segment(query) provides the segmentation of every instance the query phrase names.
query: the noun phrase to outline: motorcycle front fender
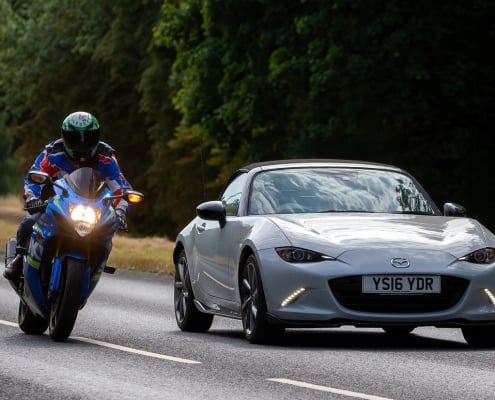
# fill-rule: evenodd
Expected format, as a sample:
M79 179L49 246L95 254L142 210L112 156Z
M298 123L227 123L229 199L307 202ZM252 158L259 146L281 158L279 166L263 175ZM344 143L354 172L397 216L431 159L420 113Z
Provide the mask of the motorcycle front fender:
M89 294L90 272L91 270L86 258L78 253L67 253L69 254L64 254L55 258L54 262L53 262L49 288L51 292L55 293L59 291L60 287L60 281L62 270L63 263L66 258L70 258L86 262L85 272L85 276L83 288L81 295L81 298L86 299Z

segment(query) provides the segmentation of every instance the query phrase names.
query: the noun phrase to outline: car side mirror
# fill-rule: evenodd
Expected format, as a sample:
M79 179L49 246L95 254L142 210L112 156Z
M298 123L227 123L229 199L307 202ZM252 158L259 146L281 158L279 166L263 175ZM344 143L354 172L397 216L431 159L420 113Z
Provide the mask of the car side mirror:
M196 212L199 217L206 220L211 220L215 221L215 220L219 222L221 228L225 227L226 221L226 209L221 201L211 201L200 204L196 209Z
M445 203L443 209L443 214L446 216L462 217L466 217L467 215L467 210L462 206L458 204L452 203Z

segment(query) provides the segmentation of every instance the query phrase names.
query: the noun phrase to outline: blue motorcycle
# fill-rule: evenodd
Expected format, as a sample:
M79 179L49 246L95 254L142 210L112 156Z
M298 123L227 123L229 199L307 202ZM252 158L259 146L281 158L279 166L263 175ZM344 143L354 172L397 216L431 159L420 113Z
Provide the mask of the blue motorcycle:
M81 168L55 182L47 173L36 171L28 172L28 178L31 182L42 185L46 189L51 189L52 195L44 204L42 208L34 211L43 212L35 225L23 258L23 271L19 280L9 281L20 298L18 317L18 323L21 330L28 334L43 334L48 328L50 337L55 341L64 341L71 335L79 310L83 308L100 279L103 272L113 273L115 269L106 265L112 246L112 237L119 227L119 221L112 204L117 198L123 198L130 203L140 203L144 197L141 193L129 190L120 195L113 195L97 172L90 168ZM10 239L6 246L6 264L16 255L16 239Z

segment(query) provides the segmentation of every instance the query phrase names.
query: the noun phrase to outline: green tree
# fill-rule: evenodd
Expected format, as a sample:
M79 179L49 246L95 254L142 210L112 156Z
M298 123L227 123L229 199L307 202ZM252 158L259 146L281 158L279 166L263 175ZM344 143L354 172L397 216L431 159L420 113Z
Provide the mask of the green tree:
M437 202L452 200L462 203L484 222L495 224L490 212L494 190L485 180L491 159L490 136L494 121L494 76L495 0L388 1L384 0L119 0L0 0L0 137L2 154L15 154L21 176L41 147L58 136L62 117L78 108L94 112L103 126L103 139L116 147L123 171L136 189L146 192L145 207L136 207L135 222L143 232L164 232L171 236L194 214L194 205L215 196L228 175L242 164L269 159L300 157L354 158L393 163L408 169L424 183ZM3 157L0 176L13 164Z
M102 127L102 139L116 148L121 167L129 181L138 189L146 187L146 171L149 166L150 147L144 115L139 112L140 95L138 87L142 72L146 67L146 54L151 39L153 22L158 14L161 2L149 0L120 2L88 0L35 0L25 2L14 11L14 16L21 22L9 29L10 42L7 49L2 51L2 60L9 68L9 73L2 83L1 103L5 106L3 113L8 121L9 133L16 143L16 154L20 161L19 175L23 174L46 143L59 137L61 122L66 115L77 110L86 110L96 115ZM145 228L146 222L137 217L135 223Z
M454 198L470 207L476 203L485 217L490 208L492 189L483 185L482 172L492 151L485 144L494 121L494 57L491 48L495 37L493 21L495 6L493 0L463 0L434 2L329 0L312 1L254 0L250 1L191 0L164 3L164 12L156 31L156 42L177 52L171 78L175 85L173 103L182 116L182 124L195 129L197 137L177 131L178 140L207 143L210 161L223 167L221 176L230 172L233 166L247 161L292 157L355 158L394 163L410 170L420 179L439 202Z
M8 124L7 123L7 117L4 113L0 113L0 196L20 189L20 184L16 183L15 166L15 160L12 154L13 143L12 139L7 133ZM10 33L18 22L16 16L10 4L7 0L0 0L0 43L7 43L11 40ZM6 93L7 89L8 76L12 72L3 57L0 57L0 98ZM0 109L4 109L4 104L0 103ZM13 51L9 47L7 51Z

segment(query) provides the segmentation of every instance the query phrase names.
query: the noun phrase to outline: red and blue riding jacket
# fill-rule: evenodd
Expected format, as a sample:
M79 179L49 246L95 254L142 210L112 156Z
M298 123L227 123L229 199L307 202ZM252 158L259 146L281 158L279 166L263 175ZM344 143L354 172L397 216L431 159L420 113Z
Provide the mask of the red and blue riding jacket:
M120 194L125 190L131 189L131 186L125 178L121 171L116 158L115 151L111 146L103 142L99 143L95 156L86 162L82 163L77 162L68 157L64 150L63 140L59 139L47 145L42 152L38 155L30 169L45 172L55 179L59 179L68 174L81 167L91 167L98 171L114 195ZM42 198L42 190L40 186L29 182L26 175L24 182L24 189L23 194L24 200L32 196ZM126 212L128 205L125 200L121 199L114 203L114 206L122 209Z

